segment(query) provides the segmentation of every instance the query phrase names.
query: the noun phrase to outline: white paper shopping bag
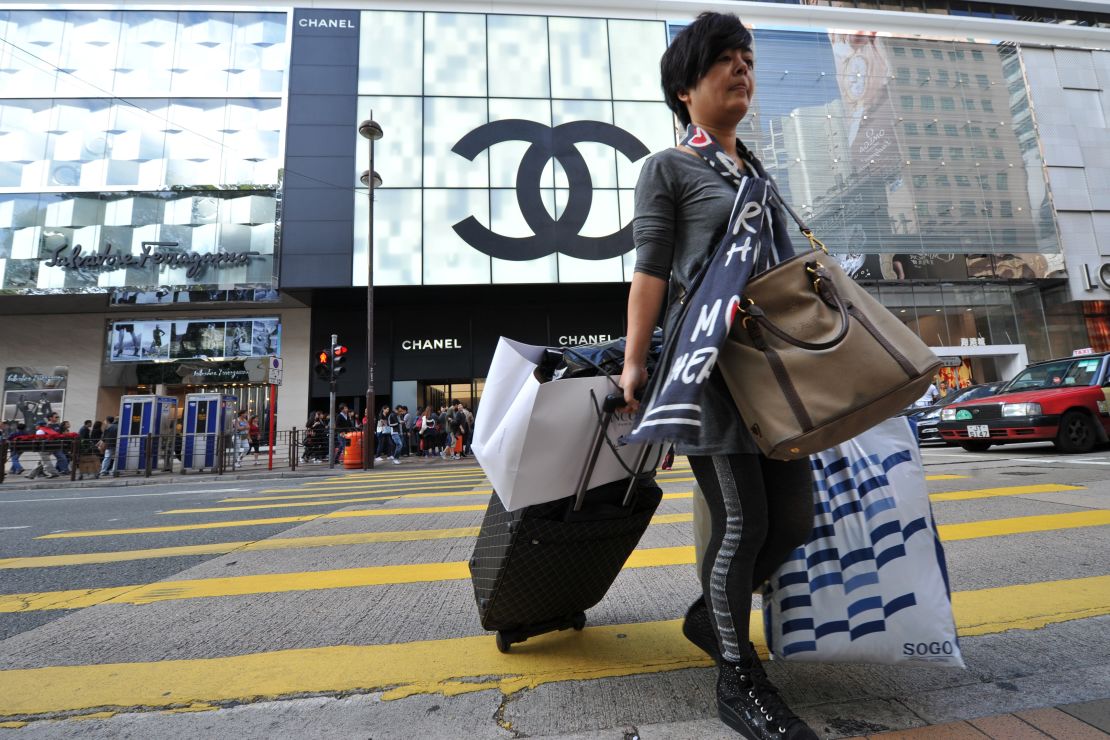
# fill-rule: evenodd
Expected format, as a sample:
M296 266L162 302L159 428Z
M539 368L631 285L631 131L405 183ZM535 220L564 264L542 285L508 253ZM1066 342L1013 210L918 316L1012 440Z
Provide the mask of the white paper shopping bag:
M581 472L586 464L591 442L598 424L598 407L606 395L616 391L616 377L568 378L541 383L534 374L546 348L521 343L501 337L487 376L471 444L475 456L506 509L511 511L573 495ZM607 445L602 449L588 484L591 488L622 479L629 475L621 461L630 469L636 464L642 446L618 446L616 455ZM631 431L632 417L618 414L611 421L606 434L612 442Z

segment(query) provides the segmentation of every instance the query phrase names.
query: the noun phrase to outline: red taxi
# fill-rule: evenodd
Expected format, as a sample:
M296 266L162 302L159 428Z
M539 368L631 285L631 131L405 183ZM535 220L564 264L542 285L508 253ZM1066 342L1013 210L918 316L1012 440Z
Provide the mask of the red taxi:
M984 451L993 445L1024 442L1051 441L1062 453L1088 453L1096 444L1110 442L1110 353L1098 353L1053 360L1030 365L991 397L953 404L943 409L938 427L942 439L950 446L960 446L969 451Z

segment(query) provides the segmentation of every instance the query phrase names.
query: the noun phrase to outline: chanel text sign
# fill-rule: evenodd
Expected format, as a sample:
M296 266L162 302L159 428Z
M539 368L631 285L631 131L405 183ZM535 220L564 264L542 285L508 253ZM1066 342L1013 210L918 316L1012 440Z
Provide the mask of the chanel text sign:
M595 142L609 145L633 162L647 155L650 150L630 133L611 124L589 120L569 122L553 127L524 119L506 119L485 124L464 135L451 150L469 160L495 144L507 141L524 141L530 144L519 165L516 184L517 200L524 219L535 235L526 237L510 237L493 232L471 216L453 225L455 232L472 247L485 254L501 259L516 261L534 260L558 252L581 259L598 260L619 256L632 248L631 223L616 232L598 238L580 235L589 215L593 197L593 185L586 162L574 144L582 142ZM550 159L556 159L566 174L569 192L566 206L558 219L552 218L544 205L541 182L543 170Z

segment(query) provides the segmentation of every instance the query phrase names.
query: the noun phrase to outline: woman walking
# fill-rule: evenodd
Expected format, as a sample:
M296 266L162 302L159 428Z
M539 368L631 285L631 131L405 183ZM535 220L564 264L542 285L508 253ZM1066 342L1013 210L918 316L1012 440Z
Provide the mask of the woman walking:
M634 393L648 382L645 364L653 327L666 303L664 334L670 339L682 312L681 302L722 239L731 218L739 177L766 177L761 165L736 137L736 128L749 110L755 88L753 37L734 14L704 13L675 39L662 58L661 71L665 100L687 131L680 145L653 155L644 165L636 190L634 228L637 261L628 302L628 334L622 383L628 410L639 409ZM703 595L689 609L682 630L689 639L716 659L719 669L716 692L719 717L746 738L816 739L814 732L787 707L767 677L748 638L752 593L811 532L813 517L808 461L777 462L763 456L747 431L718 369L698 368L709 375L701 385L700 426L696 441L676 444L676 454L686 455L711 511L712 531L700 574ZM776 210L771 215L778 224L784 223Z

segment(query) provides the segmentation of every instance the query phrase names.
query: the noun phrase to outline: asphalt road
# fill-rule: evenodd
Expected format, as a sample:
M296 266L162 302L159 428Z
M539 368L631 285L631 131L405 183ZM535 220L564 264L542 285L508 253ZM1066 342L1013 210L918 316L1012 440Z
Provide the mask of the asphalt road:
M691 475L680 457L676 469L661 477L666 498L634 557L604 601L590 612L587 630L539 637L502 656L478 623L465 567L490 485L474 466L412 461L401 467L329 478L39 490L0 486L0 727L10 721L14 737L269 737L299 733L308 737L437 738L563 737L724 738L711 701L715 670L680 636L678 619L697 590L690 547ZM967 669L774 663L768 668L790 702L823 736L840 737L1110 696L1110 450L1064 457L1043 446L1024 445L975 454L935 447L923 453L932 494L934 514L943 531ZM107 711L90 719L57 719Z

